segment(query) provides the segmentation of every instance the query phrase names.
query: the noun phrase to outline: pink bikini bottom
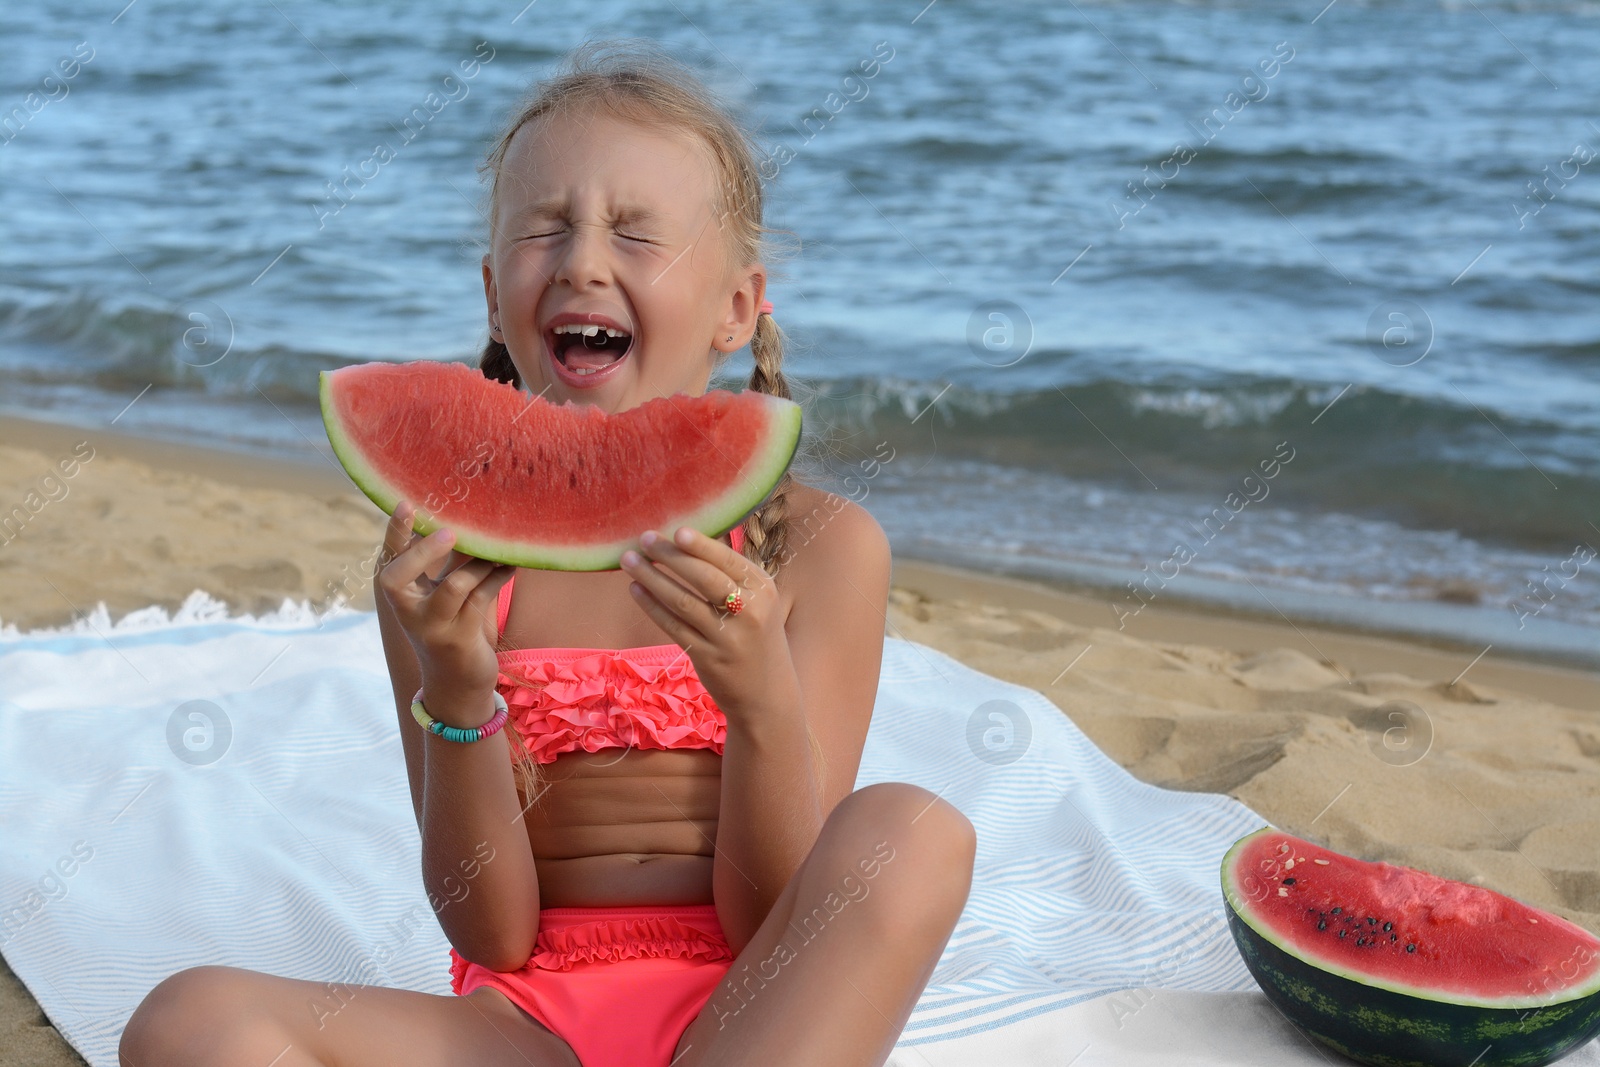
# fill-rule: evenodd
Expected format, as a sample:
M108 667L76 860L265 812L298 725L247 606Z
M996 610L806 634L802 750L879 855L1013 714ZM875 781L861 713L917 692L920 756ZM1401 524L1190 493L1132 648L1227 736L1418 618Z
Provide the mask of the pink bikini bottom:
M680 1038L708 1001L734 959L711 903L702 905L549 908L541 910L534 954L520 970L499 973L463 959L451 948L451 981L454 994L465 995L484 985L495 988L569 1044L584 1067L668 1067Z

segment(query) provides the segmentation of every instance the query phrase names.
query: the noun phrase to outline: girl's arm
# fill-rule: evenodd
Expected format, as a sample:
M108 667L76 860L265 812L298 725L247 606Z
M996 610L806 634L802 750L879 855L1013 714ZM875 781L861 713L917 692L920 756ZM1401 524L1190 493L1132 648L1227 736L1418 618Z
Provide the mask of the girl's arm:
M424 783L422 868L425 887L447 938L461 956L496 971L512 971L521 968L534 952L539 908L537 873L513 775L509 743L504 734L504 730L473 743L455 743L424 732ZM486 723L494 714L493 690L431 689L424 679L424 703L435 718L452 725L471 726Z
M450 726L469 727L485 724L494 713L493 689L497 674L492 632L495 596L515 569L468 559L437 584L430 576L457 557L444 530L424 539L410 534L412 509L402 501L387 528L385 554L393 557L382 569L376 588L380 627L395 694L412 796L422 840L422 873L425 890L450 943L462 957L496 971L519 969L533 953L539 906L537 875L512 771L507 729L473 743L451 742L420 729L409 710L419 685L428 714Z
M423 818L423 736L410 711L412 697L421 685L421 672L416 657L385 596L375 586L374 597L380 632L398 715L400 734L415 817L420 831ZM386 538L384 562L390 557Z
M728 713L713 888L723 930L736 954L748 942L814 844L829 813L854 787L880 677L890 573L888 538L868 512L852 502L834 514L823 508L812 509L822 524L795 553L785 569L794 604L784 626L788 662L767 676L776 680L769 693L745 714ZM820 749L821 766L812 754Z

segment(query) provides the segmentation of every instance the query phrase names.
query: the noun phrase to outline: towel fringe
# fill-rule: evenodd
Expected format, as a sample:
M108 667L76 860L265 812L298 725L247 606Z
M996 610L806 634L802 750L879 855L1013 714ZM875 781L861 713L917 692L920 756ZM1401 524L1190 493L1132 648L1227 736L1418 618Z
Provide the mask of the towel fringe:
M22 631L14 624L0 623L0 640L16 640L42 636L96 635L108 633L124 634L220 623L248 624L253 626L290 629L319 626L328 619L348 615L360 614L341 601L336 601L320 612L307 600L295 601L285 597L277 610L257 616L249 613L230 614L227 603L198 588L192 591L172 615L159 605L133 610L114 622L104 601L98 602L93 610L65 625Z

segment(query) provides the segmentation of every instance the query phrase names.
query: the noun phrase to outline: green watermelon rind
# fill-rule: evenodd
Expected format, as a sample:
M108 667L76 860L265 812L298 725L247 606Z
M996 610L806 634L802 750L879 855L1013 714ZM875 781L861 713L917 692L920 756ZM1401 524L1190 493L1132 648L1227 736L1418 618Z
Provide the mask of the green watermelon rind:
M1534 1067L1552 1062L1600 1034L1600 989L1580 987L1558 991L1534 1003L1526 998L1494 1002L1394 986L1339 967L1307 961L1251 919L1247 901L1229 874L1238 853L1261 834L1274 831L1266 826L1235 843L1222 862L1222 880L1228 925L1247 968L1277 1009L1313 1038L1353 1059L1384 1067Z
M719 537L744 520L772 496L799 448L803 422L802 408L791 400L756 393L770 410L768 438L748 470L748 478L691 513L676 520L678 526L689 526L712 538ZM525 568L573 571L619 570L623 552L636 545L636 537L606 543L557 547L505 540L482 535L457 521L448 524L457 537L453 548L469 556ZM392 515L402 495L367 462L360 449L344 430L332 394L332 371L319 374L319 400L327 435L337 458L357 487L384 512ZM444 525L419 509L414 518L413 531L425 536Z
M392 515L399 502L399 495L392 490L388 484L366 461L360 450L344 431L343 424L336 409L332 392L333 372L324 371L319 373L319 402L323 421L330 444L342 467L355 485L386 514Z

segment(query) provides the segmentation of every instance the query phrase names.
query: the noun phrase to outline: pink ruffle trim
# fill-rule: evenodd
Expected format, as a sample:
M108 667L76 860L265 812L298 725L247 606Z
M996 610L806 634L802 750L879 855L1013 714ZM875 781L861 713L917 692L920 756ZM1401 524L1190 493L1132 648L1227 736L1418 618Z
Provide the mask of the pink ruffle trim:
M726 719L700 681L688 655L680 655L665 665L635 663L623 652L603 650L562 662L542 661L516 662L514 653L501 655L498 688L509 704L509 719L539 764L552 762L560 753L582 750L592 752L611 747L710 749L721 755L726 735Z
M452 948L449 950L450 960L450 980L452 993L457 996L463 995L463 987L465 976L469 963Z
M642 957L701 958L713 961L734 959L731 948L722 937L668 915L597 920L541 929L536 939L535 951L522 969L565 971L579 963L600 961L611 962ZM474 966L451 948L451 991L460 996L468 969Z
M611 961L644 957L731 959L732 955L726 942L671 916L645 916L574 924L540 931L530 963L542 969L565 970L580 962Z

